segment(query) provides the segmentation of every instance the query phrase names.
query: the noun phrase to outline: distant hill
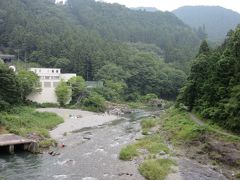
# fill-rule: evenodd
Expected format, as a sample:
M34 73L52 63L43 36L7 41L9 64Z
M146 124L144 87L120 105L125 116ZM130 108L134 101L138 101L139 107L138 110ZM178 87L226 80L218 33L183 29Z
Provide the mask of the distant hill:
M130 8L133 10L140 10L150 12L155 12L160 10L154 7L137 7L135 8Z
M0 1L0 48L3 47L5 52L10 54L19 55L20 59L29 59L46 67L60 66L57 63L61 61L61 66L65 71L78 73L91 80L95 75L97 70L109 59L117 61L122 56L121 60L127 60L127 53L122 50L123 48L138 49L135 44L140 43L140 49L148 50L154 48L153 53L157 47L160 56L164 58L165 62L170 63L176 67L185 71L188 71L190 60L195 56L199 47L200 40L195 32L172 13L159 11L155 12L135 11L118 4L112 4L90 0L68 0L63 6L54 4L57 2L63 2L63 0L12 0ZM58 58L66 58L59 61ZM144 44L150 44L150 47Z
M159 11L155 12L135 11L118 4L110 4L101 2L97 2L93 0L68 0L67 6L68 10L77 21L82 26L89 30L93 30L105 39L116 41L136 43L140 42L148 44L154 44L163 50L166 62L175 63L179 64L179 66L186 67L185 61L187 61L196 54L196 50L199 46L199 37L194 33L190 27L185 25L180 19L170 12L165 12Z
M231 10L223 8L224 7L214 6L185 6L177 9L173 11L174 14L184 22L188 25L192 27L198 29L201 25L201 27L205 26L205 30L208 35L209 40L214 41L220 41L224 39L227 33L230 29L235 29L238 23L239 25L240 23L240 14Z

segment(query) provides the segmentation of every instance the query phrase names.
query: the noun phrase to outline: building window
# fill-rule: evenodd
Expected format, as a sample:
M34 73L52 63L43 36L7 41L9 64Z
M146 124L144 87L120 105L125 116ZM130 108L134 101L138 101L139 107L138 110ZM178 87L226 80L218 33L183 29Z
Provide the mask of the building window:
M41 73L41 69L39 69L39 73Z
M56 73L58 73L58 70L56 70Z
M59 82L53 82L53 87L56 88Z
M54 70L52 70L52 73L54 73Z
M45 79L48 80L50 79L50 76L45 76Z
M44 82L44 87L47 88L51 88L51 82Z
M59 76L52 76L53 81L54 80L58 80L59 78Z

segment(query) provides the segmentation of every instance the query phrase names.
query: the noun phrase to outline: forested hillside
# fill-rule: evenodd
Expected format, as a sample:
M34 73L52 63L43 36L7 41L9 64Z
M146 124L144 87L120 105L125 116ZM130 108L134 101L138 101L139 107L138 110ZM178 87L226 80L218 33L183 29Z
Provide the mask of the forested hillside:
M240 26L238 26L236 30L229 32L227 37L224 43L220 47L215 50L210 50L205 40L200 47L199 54L192 65L191 72L186 85L182 90L182 92L179 97L179 101L182 102L189 107L190 110L194 109L198 112L204 117L212 120L236 132L240 133Z
M96 31L103 37L112 40L117 40L131 42L140 42L154 44L163 50L166 62L171 62L175 63L183 69L189 59L194 56L199 45L199 40L195 33L179 19L171 13L158 11L159 12L135 11L117 4L109 4L100 2L96 2L93 0L68 0L68 6L69 10L77 19L79 23L88 29Z
M206 32L208 35L208 39L212 41L220 41L222 42L227 33L230 29L235 29L238 24L240 24L240 14L231 10L227 9L217 6L184 6L173 11L174 14L187 24L198 31L200 27L201 28L204 28Z
M6 1L0 1L0 52L14 54L21 60L37 63L44 67L53 67L62 68L62 72L72 72L82 76L87 80L111 80L120 81L126 84L125 92L131 96L131 93L143 94L154 93L165 98L174 98L185 80L186 74L179 69L187 71L190 59L195 55L199 40L195 33L172 14L160 12L153 13L141 11L134 11L119 5L96 2L92 0L69 0L66 6L56 5L53 1L47 0L10 0ZM107 78L105 74L105 69L109 71Z

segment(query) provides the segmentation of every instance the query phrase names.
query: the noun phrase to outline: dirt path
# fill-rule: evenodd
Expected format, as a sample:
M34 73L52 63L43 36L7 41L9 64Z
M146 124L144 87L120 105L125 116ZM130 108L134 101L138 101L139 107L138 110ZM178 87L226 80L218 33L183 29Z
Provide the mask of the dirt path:
M202 126L207 125L205 122L200 119L195 115L193 113L189 113L189 115L192 121L193 121L199 125ZM236 137L238 137L230 133L216 129L212 129L213 131L219 134L226 136Z
M196 123L201 126L205 125L205 123L194 115L195 114L189 113L190 118Z

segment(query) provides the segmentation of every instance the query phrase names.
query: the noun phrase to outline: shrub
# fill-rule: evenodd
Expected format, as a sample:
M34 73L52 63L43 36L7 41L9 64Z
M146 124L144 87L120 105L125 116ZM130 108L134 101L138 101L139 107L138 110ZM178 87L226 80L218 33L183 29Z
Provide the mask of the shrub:
M160 152L160 151L164 151L165 153L169 153L169 149L163 141L164 140L160 137L162 136L156 135L150 135L152 136L148 136L142 139L135 143L135 146L138 148L142 149L146 149L149 153L154 154L156 154Z
M138 92L134 92L126 95L126 100L129 101L136 101L134 102L139 101L140 97L140 94Z
M39 147L42 148L47 148L51 146L56 146L56 144L57 144L55 140L51 139L46 139L44 140L39 143Z
M0 98L0 111L3 111L9 109L10 104Z
M139 168L139 171L146 179L151 180L164 180L168 174L169 174L171 170L171 166L174 165L174 161L169 159L158 159L156 160L147 160L142 163Z
M158 99L158 96L156 94L152 93L148 94L144 96L141 97L141 101L146 103L152 101L150 100Z
M56 88L55 91L57 97L58 103L59 101L60 106L64 106L65 104L69 102L71 95L71 90L67 84L66 82L62 81L61 81Z
M141 122L141 125L142 129L149 129L156 126L157 123L155 119L153 118L145 118L147 119L143 119Z
M110 101L117 102L122 100L124 95L124 89L126 89L126 84L122 82L115 82L108 80L109 81L105 81L104 86L102 87L97 88L92 91L94 91L103 96L106 100Z
M121 160L131 160L136 156L138 156L138 152L136 148L137 147L133 145L129 145L121 149L119 157Z
M91 111L98 112L104 112L106 109L106 103L104 97L103 97L100 95L94 92L92 92L87 98L83 100L83 108L84 108Z

